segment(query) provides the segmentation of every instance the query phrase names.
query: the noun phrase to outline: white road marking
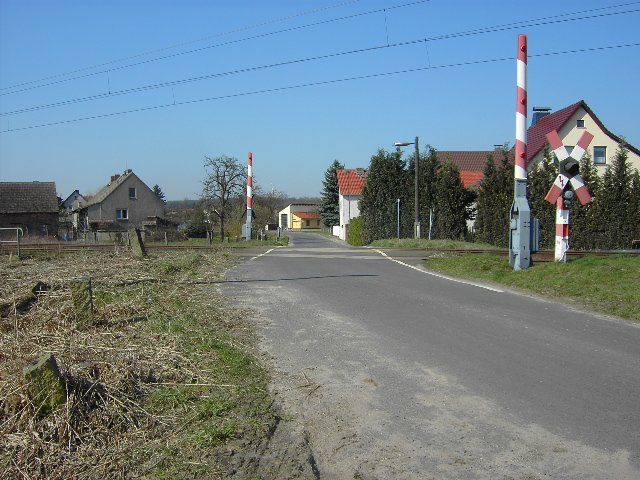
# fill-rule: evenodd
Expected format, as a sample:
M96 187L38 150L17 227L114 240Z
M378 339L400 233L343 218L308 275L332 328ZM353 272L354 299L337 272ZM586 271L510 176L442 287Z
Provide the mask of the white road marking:
M384 252L380 250L374 249L373 250L389 260L399 264L410 268L425 274L433 276L454 282L468 285L489 290L495 292L500 293L504 293L504 291L484 285L479 284L463 280L453 278L425 270L420 268L390 257Z
M248 260L251 261L252 261L268 254L277 248L282 248L282 246L277 246L273 248L272 248L265 252L259 255L253 257Z

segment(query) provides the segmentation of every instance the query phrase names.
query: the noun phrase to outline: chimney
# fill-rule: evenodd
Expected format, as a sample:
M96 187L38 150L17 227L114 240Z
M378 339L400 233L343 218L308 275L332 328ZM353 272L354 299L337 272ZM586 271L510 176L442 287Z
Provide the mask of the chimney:
M549 107L533 107L533 113L531 125L532 127L544 117L549 115L550 114L552 109Z
M117 180L117 179L121 177L120 176L119 174L116 174L111 176L111 180L110 183L112 183Z

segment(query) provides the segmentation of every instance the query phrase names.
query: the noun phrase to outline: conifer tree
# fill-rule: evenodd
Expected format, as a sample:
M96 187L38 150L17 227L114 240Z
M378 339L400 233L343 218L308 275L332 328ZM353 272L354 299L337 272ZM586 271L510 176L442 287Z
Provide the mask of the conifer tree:
M597 210L594 206L593 202L583 205L576 198L572 202L570 208L570 215L569 219L570 223L570 248L578 250L586 250L596 248L596 232L600 222L597 216ZM600 178L597 169L590 156L587 152L580 162L580 174L592 197L597 198L600 187Z
M474 225L477 240L486 243L493 243L493 204L494 196L493 194L496 189L496 170L493 155L489 155L485 164L483 171L483 177L480 183L478 195L477 210L476 220Z
M376 239L395 238L397 233L397 200L400 199L401 209L401 236L405 236L412 230L411 225L412 211L407 208L409 176L405 169L406 163L402 160L400 151L390 153L381 148L371 159L367 181L363 189L363 196L360 202L360 212L364 220L362 235L363 242L367 244Z
M334 160L325 173L325 177L323 181L323 189L319 209L320 216L324 225L329 228L340 224L339 213L339 190L337 176L337 170L345 168L338 160Z
M640 240L640 173L637 169L633 172L631 186L631 201L630 203L628 217L632 227L632 240Z
M628 149L625 143L621 141L612 162L607 168L603 176L601 190L596 198L596 203L593 207L597 210L599 229L596 247L604 249L628 248L632 239L633 228L632 222L628 217L629 206L632 201L632 178L633 172L628 160Z
M458 168L450 162L446 162L439 170L436 185L434 235L437 238L460 240L464 240L467 232L466 223L466 218L467 196L461 180Z
M502 148L498 166L494 162L493 155L489 155L484 171L484 175L478 195L478 209L476 221L476 234L478 240L498 246L507 247L509 239L509 214L513 199L513 191L514 177L513 168L509 161L507 145Z
M429 229L429 221L432 216L431 213L435 206L437 178L438 169L439 165L437 157L437 152L435 148L429 145L426 151L420 155L420 165L419 174L420 178L419 187L419 196L420 208L419 215L422 227L423 237L427 237ZM410 171L413 171L413 167L409 166Z
M555 244L555 229L556 205L546 201L545 197L551 187L557 176L558 172L557 166L553 163L553 155L550 151L547 144L545 145L541 161L534 165L528 175L528 197L531 208L531 215L539 219L540 229L540 249L553 249Z

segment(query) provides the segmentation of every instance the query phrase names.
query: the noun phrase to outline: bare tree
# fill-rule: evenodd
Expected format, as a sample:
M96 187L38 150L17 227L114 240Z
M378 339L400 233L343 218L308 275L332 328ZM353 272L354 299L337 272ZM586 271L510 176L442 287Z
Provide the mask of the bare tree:
M202 196L203 200L211 205L219 220L220 228L220 235L221 241L224 237L225 221L229 215L232 208L232 204L233 200L241 196L245 188L247 179L247 169L239 163L237 158L222 155L214 158L205 156L205 162L204 166L208 171L203 183L203 189Z

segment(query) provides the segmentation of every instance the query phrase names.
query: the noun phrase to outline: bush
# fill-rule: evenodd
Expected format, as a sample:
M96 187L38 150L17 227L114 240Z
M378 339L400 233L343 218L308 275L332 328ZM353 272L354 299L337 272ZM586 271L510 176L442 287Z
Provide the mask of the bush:
M359 246L363 246L362 233L364 221L364 218L360 216L352 219L349 225L347 233L347 241L350 245Z

